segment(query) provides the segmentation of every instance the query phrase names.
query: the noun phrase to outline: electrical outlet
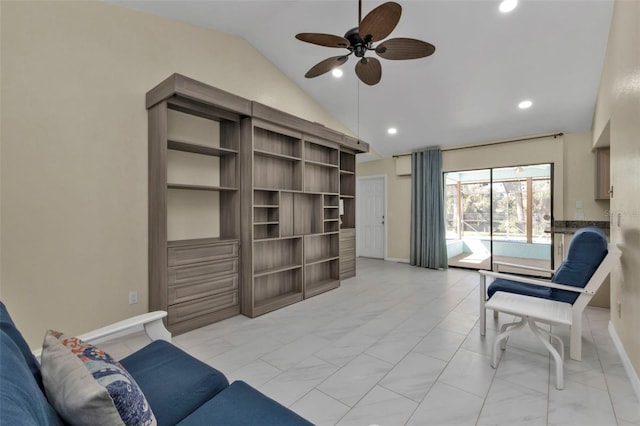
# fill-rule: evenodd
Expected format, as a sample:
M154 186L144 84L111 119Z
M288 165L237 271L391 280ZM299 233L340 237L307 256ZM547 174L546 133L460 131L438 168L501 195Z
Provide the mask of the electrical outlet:
M137 291L132 291L130 292L129 293L129 304L134 304L138 303L138 295Z
M618 317L621 318L622 318L622 312L621 314L622 305L620 301L618 301L617 304Z

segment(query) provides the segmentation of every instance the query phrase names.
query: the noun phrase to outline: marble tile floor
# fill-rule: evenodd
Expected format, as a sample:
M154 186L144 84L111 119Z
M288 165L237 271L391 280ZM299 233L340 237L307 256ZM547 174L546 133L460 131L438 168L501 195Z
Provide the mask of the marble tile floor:
M478 327L478 274L464 270L436 271L372 259L357 259L357 277L343 281L340 288L254 319L238 316L174 337L174 344L223 372L231 380L243 380L317 425L640 425L640 406L607 330L609 310L587 307L583 333L583 361L565 361L565 390L555 389L555 371L552 359L528 329L511 337L497 369L490 367L491 342L499 325L513 319L502 314L496 323L489 314L487 336L480 338ZM142 333L104 345L117 359L148 343ZM568 345L568 330L554 330Z

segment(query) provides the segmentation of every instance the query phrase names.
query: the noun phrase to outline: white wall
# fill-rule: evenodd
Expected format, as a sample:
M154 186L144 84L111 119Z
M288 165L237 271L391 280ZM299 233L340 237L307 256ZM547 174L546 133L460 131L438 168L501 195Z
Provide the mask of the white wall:
M611 241L621 248L622 255L620 263L611 274L611 303L614 307L618 301L621 305L620 316L617 309L611 309L611 321L635 370L637 391L640 396L640 382L636 380L640 374L640 332L640 249L640 47L640 1L615 1L604 66L597 101L593 125L593 142L597 141L606 124L610 121L611 183L614 187L614 194L610 205L612 217Z

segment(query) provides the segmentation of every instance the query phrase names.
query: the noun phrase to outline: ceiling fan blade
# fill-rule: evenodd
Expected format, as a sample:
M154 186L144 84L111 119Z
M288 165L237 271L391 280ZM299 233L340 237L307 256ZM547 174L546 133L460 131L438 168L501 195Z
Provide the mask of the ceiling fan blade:
M359 32L362 39L366 42L381 40L385 38L391 33L398 23L401 15L402 8L398 3L392 2L387 2L374 9L365 16L360 23L359 28Z
M320 62L311 68L305 75L306 78L313 78L321 75L335 68L340 66L346 62L349 56L343 55L344 56L339 56L328 58Z
M356 64L355 71L360 80L364 83L368 85L374 85L378 83L381 79L382 75L382 71L380 61L375 58L367 57L369 58L363 58Z
M384 41L375 48L376 53L381 57L390 60L403 60L420 58L432 55L435 51L435 46L429 43L420 40L408 38L395 38Z
M315 33L300 33L295 36L296 39L309 43L327 47L347 48L350 43L346 38L339 36L329 34Z

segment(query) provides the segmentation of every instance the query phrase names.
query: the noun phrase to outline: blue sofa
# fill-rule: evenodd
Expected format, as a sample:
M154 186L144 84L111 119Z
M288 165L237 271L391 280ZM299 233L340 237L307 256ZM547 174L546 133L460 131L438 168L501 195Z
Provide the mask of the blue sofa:
M148 401L159 425L311 425L308 421L241 381L229 384L227 378L219 371L196 359L165 340L157 340L120 361L137 382ZM60 425L65 424L45 397L39 363L13 322L4 304L0 303L0 425Z

